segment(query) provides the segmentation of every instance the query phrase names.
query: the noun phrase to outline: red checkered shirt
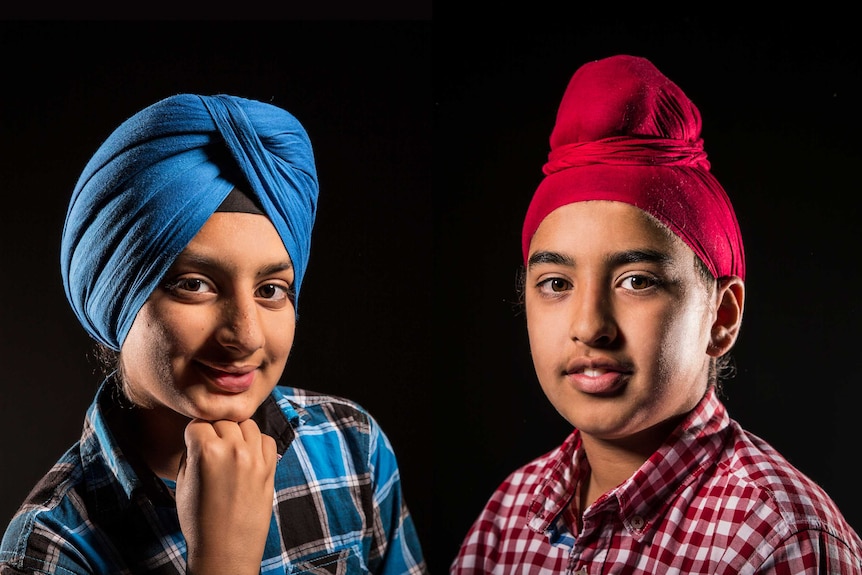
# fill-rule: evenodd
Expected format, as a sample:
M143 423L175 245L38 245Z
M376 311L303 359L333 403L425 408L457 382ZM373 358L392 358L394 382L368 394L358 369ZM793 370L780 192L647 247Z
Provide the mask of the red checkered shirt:
M763 440L739 427L711 389L689 416L632 477L588 506L579 523L575 500L579 482L590 472L576 429L561 446L512 473L495 492L467 534L450 570L450 574L638 574L659 575L831 574L862 574L862 541L827 494Z

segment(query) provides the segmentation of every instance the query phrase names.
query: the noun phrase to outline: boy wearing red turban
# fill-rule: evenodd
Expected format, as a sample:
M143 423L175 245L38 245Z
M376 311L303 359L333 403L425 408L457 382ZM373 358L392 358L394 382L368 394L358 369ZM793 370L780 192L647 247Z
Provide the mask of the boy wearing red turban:
M510 474L494 493L467 534L450 570L454 574L478 573L677 574L807 573L862 574L862 542L830 497L766 442L745 430L730 417L718 395L719 375L740 330L745 300L745 262L740 229L727 193L713 176L702 145L700 112L681 90L646 59L623 55L588 63L574 73L559 107L544 176L527 210L522 237L524 265L523 293L532 358L541 387L555 408L575 428L563 444Z

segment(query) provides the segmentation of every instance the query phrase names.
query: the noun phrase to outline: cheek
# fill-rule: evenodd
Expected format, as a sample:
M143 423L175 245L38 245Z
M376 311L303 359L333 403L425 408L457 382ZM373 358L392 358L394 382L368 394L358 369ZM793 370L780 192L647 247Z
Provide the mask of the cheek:
M553 368L553 362L559 359L555 354L558 344L564 345L566 341L566 329L561 320L562 314L544 313L540 310L534 309L527 303L526 310L528 336L532 358L537 372L541 373L548 369Z
M286 319L283 317L276 316L266 323L266 345L270 354L275 357L278 357L285 361L291 349L295 338L296 325L295 316Z
M194 314L180 313L163 313L147 305L139 312L123 346L123 355L128 357L130 363L157 365L168 361L171 356L196 347L205 338L206 328Z
M138 314L121 349L120 358L126 394L133 403L144 406L152 405L152 394L158 394L157 390L173 379L172 375L170 333L145 305Z
M710 322L708 317L702 309L692 309L687 313L680 315L671 315L663 322L659 324L659 332L655 334L654 339L658 344L655 355L660 359L659 368L673 373L678 372L687 373L692 370L700 370L707 359L706 352L709 339Z
M209 317L200 313L194 313L195 308L186 308L177 313L166 313L156 317L150 326L153 351L157 356L167 356L183 354L192 352L200 348L209 336L212 330L212 322Z

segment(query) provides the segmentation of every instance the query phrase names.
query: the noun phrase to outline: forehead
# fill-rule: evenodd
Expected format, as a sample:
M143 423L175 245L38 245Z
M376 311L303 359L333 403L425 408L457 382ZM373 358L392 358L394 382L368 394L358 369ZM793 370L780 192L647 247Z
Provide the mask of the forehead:
M215 212L186 246L179 257L200 256L223 262L232 261L255 265L267 260L291 260L280 236L272 223L266 216L241 212Z
M272 222L264 215L242 212L217 211L210 216L189 244L196 243L201 244L213 242L229 241L232 239L257 238L261 241L274 238L280 238Z
M664 252L673 257L686 257L695 255L685 243L654 217L633 205L616 201L592 200L564 205L551 212L540 224L530 244L530 254L540 251L591 252L606 252L647 248Z

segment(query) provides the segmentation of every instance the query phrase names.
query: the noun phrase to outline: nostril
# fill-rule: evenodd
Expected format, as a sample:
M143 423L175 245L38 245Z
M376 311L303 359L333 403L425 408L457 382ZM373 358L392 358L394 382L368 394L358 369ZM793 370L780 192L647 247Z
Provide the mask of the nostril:
M222 345L247 351L252 351L263 346L264 337L254 300L249 303L232 300L224 306L222 325L218 331L218 340Z

